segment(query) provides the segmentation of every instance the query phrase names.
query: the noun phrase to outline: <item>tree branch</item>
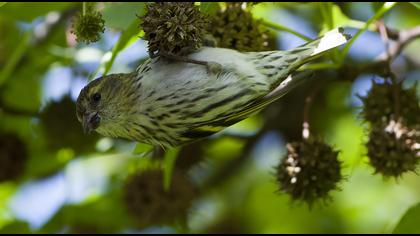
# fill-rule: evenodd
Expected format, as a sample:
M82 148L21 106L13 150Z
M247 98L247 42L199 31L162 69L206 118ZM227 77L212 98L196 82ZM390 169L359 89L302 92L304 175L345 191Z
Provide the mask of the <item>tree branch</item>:
M398 56L402 51L409 43L415 39L420 38L420 26L417 26L413 28L407 29L405 30L397 31L390 29L385 26L389 39L391 39L395 42L390 41L389 50L389 56L391 60ZM385 51L376 59L381 60L388 60L388 56L386 51Z
M306 97L304 106L303 111L303 126L302 135L303 139L308 139L310 135L310 127L309 116L310 108L314 100L322 86L325 84L325 80L322 80L321 82L317 84L317 85L307 97Z
M339 70L339 78L343 78L344 80L353 81L361 74L376 74L385 77L389 76L389 63L392 63L393 60L400 55L403 50L409 43L418 38L420 38L420 25L409 29L399 31L394 29L389 28L384 25L385 30L389 40L389 47L373 61L369 63L363 64L344 64ZM382 23L376 23L379 32L379 24Z

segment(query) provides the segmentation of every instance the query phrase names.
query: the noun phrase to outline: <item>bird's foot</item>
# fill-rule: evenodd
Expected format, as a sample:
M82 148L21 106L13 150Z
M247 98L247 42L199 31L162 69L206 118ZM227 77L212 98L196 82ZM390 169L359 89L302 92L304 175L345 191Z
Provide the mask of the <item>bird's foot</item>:
M181 56L170 53L164 52L160 52L154 55L156 56L154 57L159 56L164 57L164 58L176 61L190 63L201 65L203 65L207 66L207 62L203 61L196 60L188 58L184 56Z
M180 56L173 54L164 52L160 52L158 53L153 55L153 57L161 56L168 59L177 61L189 63L206 66L208 72L212 74L216 74L221 72L223 69L222 65L216 62L210 61L204 61L191 59L184 56Z

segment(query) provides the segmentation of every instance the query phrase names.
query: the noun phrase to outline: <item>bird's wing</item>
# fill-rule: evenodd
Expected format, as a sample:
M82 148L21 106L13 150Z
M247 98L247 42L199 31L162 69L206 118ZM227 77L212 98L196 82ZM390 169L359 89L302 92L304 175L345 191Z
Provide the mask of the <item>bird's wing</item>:
M281 97L310 77L309 72L305 72L291 76L292 73L303 64L321 55L325 52L347 42L351 37L345 34L342 28L337 28L316 39L301 46L287 51L257 52L251 53L247 53L249 57L254 59L254 65L259 72L267 78L267 81L271 86L270 94L262 95L245 105L240 110L233 111L222 116L212 120L195 123L190 128L183 136L194 138L204 137L217 132L242 120L261 110L269 104Z
M278 87L273 90L268 94L257 99L244 106L239 112L236 111L214 120L197 123L183 135L192 138L198 138L207 136L220 131L223 129L232 125L247 118L253 114L262 110L268 105L286 94L300 84L308 79L312 78L313 73L310 71L305 71L292 75L288 76Z
M271 84L272 88L276 88L282 81L285 78L304 64L322 55L326 52L334 48L344 44L350 39L350 36L345 34L343 28L338 28L328 32L324 35L305 44L295 48L285 51L252 52L247 54L253 59L256 69L267 78L267 82Z

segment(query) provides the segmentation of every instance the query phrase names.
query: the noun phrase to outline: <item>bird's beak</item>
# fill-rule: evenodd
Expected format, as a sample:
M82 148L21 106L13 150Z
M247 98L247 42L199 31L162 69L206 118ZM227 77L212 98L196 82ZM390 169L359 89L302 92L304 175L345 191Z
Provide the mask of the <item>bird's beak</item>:
M99 126L100 122L101 119L97 112L93 113L85 113L83 117L82 124L85 135L87 133L89 134Z

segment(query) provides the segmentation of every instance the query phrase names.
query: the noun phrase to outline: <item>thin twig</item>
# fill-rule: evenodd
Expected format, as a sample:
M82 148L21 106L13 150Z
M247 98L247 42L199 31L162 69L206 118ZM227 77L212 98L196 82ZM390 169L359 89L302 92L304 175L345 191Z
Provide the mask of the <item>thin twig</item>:
M374 60L371 62L363 64L359 64L349 63L344 64L339 68L339 72L343 74L339 77L349 81L354 81L359 75L364 74L376 74L385 77L390 75L388 68L388 59L389 57L391 62L400 55L403 49L411 42L416 39L420 38L420 26L415 27L400 31L393 29L384 26L390 42L389 46L389 50L384 52ZM379 33L378 23L376 24L376 27ZM316 69L315 67L310 69Z
M278 30L287 32L292 34L308 42L314 40L296 31L285 26L281 25L261 19L261 24L262 24L268 27Z
M388 51L381 54L378 58L380 60L387 60L388 55L389 56L393 58L391 59L395 59L409 43L416 39L420 38L420 26L417 26L409 29L398 31L393 30L388 28L385 25L386 31L387 35L388 33L389 39L396 41L391 45L390 43L390 47Z
M394 113L395 111L394 117L395 115L394 120L398 121L400 110L400 102L399 93L400 93L398 84L397 79L391 68L392 61L395 57L395 55L392 55L390 47L390 41L388 36L388 32L383 22L384 21L378 21L377 25L382 39L384 41L386 49L386 58L385 58L387 73L390 78L391 78L393 90L394 104Z
M306 97L304 106L303 111L303 126L302 135L303 139L308 139L310 135L310 127L309 116L310 108L312 104L314 99L318 93L320 89L324 84L324 81L319 83L318 84L308 96Z

